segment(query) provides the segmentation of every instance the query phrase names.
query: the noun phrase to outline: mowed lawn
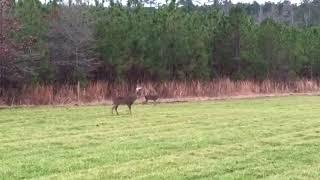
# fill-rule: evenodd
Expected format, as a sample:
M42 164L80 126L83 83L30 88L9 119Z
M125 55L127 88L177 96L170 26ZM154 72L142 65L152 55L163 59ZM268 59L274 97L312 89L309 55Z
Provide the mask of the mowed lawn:
M202 102L151 105L133 105L133 116L128 115L127 107L123 106L119 107L119 116L111 115L111 107L98 106L65 108L61 107L50 107L11 109L0 109L0 179L139 179L255 179L259 178L272 179L319 179L320 175L320 97L303 96L242 100L237 100Z

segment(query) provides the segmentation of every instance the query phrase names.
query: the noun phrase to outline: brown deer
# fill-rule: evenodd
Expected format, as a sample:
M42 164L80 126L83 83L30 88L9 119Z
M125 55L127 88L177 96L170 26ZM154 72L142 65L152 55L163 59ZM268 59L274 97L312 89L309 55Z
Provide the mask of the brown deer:
M159 96L156 90L151 86L152 87L146 88L145 87L143 93L144 91L145 102L143 103L148 103L149 100L152 100L154 103L154 105L159 98Z
M160 97L156 94L149 94L145 95L145 103L148 103L148 100L152 100L155 104L156 100Z
M129 109L130 113L131 114L132 114L131 109L131 107L134 102L138 97L139 93L140 95L140 91L142 88L141 86L137 86L136 89L137 90L133 93L131 93L125 96L117 96L113 95L112 98L113 105L112 108L112 113L113 115L113 110L115 110L117 114L118 116L119 114L117 110L118 106L121 105L127 105Z

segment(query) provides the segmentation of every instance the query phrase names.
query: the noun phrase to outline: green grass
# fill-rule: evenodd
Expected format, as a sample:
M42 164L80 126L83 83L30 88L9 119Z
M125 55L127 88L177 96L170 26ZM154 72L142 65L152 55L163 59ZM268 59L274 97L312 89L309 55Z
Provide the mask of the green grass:
M133 115L129 116L127 108L123 106L119 107L120 116L111 116L111 107L90 107L56 108L44 107L0 110L0 179L148 179L255 179L259 178L270 179L318 179L320 175L320 97L282 97L280 98L184 103L177 104L137 105L133 106Z

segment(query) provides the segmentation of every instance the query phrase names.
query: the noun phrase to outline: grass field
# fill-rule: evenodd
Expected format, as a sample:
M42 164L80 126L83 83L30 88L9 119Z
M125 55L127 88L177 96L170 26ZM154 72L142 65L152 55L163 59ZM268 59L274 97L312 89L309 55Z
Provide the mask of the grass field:
M318 179L320 175L320 97L312 97L287 97L264 99L219 101L213 102L199 102L172 104L144 105L137 105L133 107L133 116L129 115L126 107L122 106L119 109L120 116L111 116L111 107L98 106L65 108L61 107L52 108L48 107L35 108L5 109L0 110L0 179L135 179L255 179L259 178L272 179Z

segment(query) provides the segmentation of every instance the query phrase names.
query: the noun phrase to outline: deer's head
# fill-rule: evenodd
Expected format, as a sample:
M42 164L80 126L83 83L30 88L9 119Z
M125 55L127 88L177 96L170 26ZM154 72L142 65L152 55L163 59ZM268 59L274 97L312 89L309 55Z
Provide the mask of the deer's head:
M139 94L140 94L141 90L142 90L142 86L139 86L139 84L136 88L136 93Z

